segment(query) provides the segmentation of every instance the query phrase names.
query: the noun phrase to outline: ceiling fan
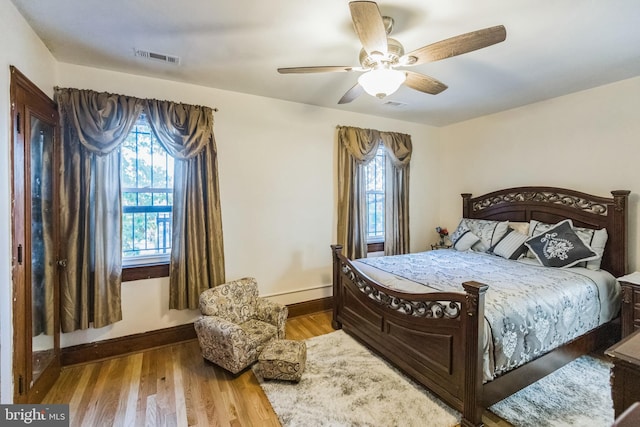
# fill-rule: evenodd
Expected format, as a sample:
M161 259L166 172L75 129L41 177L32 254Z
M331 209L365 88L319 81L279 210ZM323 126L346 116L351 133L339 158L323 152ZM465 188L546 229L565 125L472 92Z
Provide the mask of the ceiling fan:
M347 91L338 103L342 104L349 103L365 92L382 99L393 93L403 84L415 90L434 95L447 89L447 85L429 76L410 71L397 69L401 67L408 67L448 58L483 48L504 41L506 37L506 29L501 25L487 28L463 34L425 46L405 54L402 44L389 36L393 28L393 19L380 14L377 4L371 1L351 1L349 5L354 28L363 46L359 54L360 67L346 66L322 66L278 68L280 74L301 73L348 72L354 71L364 72L353 87Z

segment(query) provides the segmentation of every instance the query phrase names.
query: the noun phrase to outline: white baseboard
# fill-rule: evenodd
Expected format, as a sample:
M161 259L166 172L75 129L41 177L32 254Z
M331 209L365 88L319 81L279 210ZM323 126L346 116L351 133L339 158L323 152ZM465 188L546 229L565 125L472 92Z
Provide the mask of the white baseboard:
M285 305L325 298L332 296L332 287L331 283L326 285L320 285L312 287L290 290L282 292L263 295L260 296L267 298L272 301Z

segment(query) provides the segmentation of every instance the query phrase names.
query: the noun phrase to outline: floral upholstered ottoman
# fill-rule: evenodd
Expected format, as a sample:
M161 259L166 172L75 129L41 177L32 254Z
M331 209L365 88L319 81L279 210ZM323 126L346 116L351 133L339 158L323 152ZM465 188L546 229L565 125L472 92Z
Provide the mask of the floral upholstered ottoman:
M306 357L306 345L304 341L300 341L281 339L283 340L273 340L267 344L261 353L258 358L258 373L265 379L273 379L299 382L305 369Z

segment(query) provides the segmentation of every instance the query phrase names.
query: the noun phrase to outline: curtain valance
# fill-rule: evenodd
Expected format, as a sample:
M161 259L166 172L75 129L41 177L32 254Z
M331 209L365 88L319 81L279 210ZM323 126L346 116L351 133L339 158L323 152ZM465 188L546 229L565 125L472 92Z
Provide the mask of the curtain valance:
M391 161L396 168L405 168L409 163L411 158L412 146L410 135L394 132L379 131L374 129L366 129L354 127L338 126L338 133L339 142L343 145L349 154L360 164L367 164L374 156L379 144L383 143Z
M213 111L210 107L193 105L153 99L142 99L129 96L89 90L66 88L56 88L56 99L63 115L69 122L82 145L97 155L106 155L119 146L127 136L141 113L145 113L154 133L167 152L176 159L185 160L194 157L209 143L213 141Z
M143 100L125 96L84 90L56 88L56 99L61 111L61 117L70 125L77 136L81 144L91 152L100 155L108 154L119 146L127 136L143 109Z
M154 132L162 143L166 151L173 157L180 160L189 159L200 153L205 146L213 141L213 112L211 108L156 100L145 100L145 112L148 116L148 120Z

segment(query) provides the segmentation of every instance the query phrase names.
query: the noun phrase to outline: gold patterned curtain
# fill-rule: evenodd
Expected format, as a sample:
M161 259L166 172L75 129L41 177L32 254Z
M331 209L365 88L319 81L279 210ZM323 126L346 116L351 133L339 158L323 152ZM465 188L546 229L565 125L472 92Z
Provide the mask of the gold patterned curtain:
M410 250L409 239L409 180L410 170L409 166L412 150L412 144L410 135L391 132L380 132L380 136L386 149L386 178L385 201L385 255L407 254Z
M354 259L366 257L367 250L366 237L366 202L365 198L366 184L363 166L374 158L380 141L378 132L373 130L350 127L338 127L338 204L337 243L343 245L344 254L350 259Z
M342 244L345 255L351 259L363 258L367 255L366 232L366 207L364 166L373 159L380 142L384 144L386 152L385 225L385 255L400 254L409 252L409 164L412 148L410 135L351 127L338 127L338 206L337 243Z
M213 116L210 108L123 96L86 90L56 88L56 99L59 105L62 127L61 233L66 242L67 267L61 282L61 322L63 333L92 326L100 328L122 319L120 290L122 266L121 228L120 157L117 147L125 140L141 113L145 112L159 141L174 159L174 185L173 232L170 275L170 309L198 308L198 298L201 291L224 282L224 259L217 171L217 156L213 131Z
M210 108L155 100L146 100L147 117L154 133L167 152L175 159L174 168L173 227L170 274L170 296L169 309L198 309L199 296L205 289L225 283L224 259L221 212L219 196L217 154L213 130L213 113Z
M121 229L120 156L117 148L127 136L143 109L143 101L130 97L84 90L58 88L55 95L60 111L62 134L62 162L60 194L60 209L61 233L67 266L61 279L61 325L63 333L89 328L91 323L98 329L122 319L120 286L121 282Z

